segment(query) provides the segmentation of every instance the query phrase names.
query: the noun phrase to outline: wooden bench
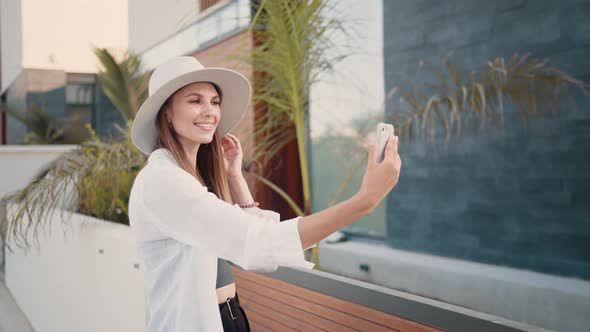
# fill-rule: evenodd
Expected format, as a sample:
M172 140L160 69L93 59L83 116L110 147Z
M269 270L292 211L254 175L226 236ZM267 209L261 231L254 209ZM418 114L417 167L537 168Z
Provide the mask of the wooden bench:
M357 331L380 332L390 331L411 332L428 332L441 331L436 329L364 306L327 295L260 274L238 270L232 267L236 277L236 285L241 304L246 312L253 332L280 331L336 331L340 332Z

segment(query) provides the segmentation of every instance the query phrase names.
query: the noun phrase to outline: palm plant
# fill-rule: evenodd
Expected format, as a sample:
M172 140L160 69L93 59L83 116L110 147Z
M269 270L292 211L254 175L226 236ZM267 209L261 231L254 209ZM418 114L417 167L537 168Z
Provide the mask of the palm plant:
M330 9L326 1L316 0L303 2L286 0L270 1L263 0L258 6L250 28L257 44L248 56L240 58L252 65L257 74L253 102L257 105L261 105L265 109L258 113L253 137L256 141L252 159L264 164L295 138L297 144L303 194L303 206L299 207L287 194L259 175L252 175L280 194L299 215L311 213L311 201L306 139L305 132L309 116L308 102L310 86L317 81L320 74L328 70L345 56L327 51L334 49L333 35L337 32L345 32L341 21L326 18L325 12Z
M88 125L92 138L80 144L79 148L65 153L38 172L24 189L8 195L4 198L16 207L9 217L10 222L0 227L6 238L6 244L14 243L17 247L28 248L31 244L28 240L33 239L33 244L38 245L38 235L51 220L50 215L54 209L61 208L61 216L66 210L70 214L76 212L128 225L127 204L133 179L145 162L145 155L133 148L129 138L119 138L109 142L102 141ZM124 134L128 130L118 127L119 131Z
M25 144L76 144L82 141L85 137L75 132L70 124L76 121L78 117L74 114L64 120L59 120L49 114L45 111L37 104L33 104L23 112L14 107L4 103L0 103L0 112L5 112L23 124L29 131L25 138Z
M95 48L94 52L99 61L101 68L97 76L101 83L105 94L121 114L125 120L132 120L141 103L147 98L150 72L144 71L142 65L140 57L134 54L126 53L121 61L117 62L113 54L108 50L104 48Z
M330 70L332 66L344 58L344 53L334 52L336 35L347 33L342 22L336 19L328 19L325 13L331 9L327 1L319 0L301 1L278 0L274 1L262 0L256 7L256 12L249 28L256 44L249 55L237 57L252 65L256 74L253 101L257 108L254 135L250 138L255 140L252 160L264 165L288 144L295 140L298 152L303 200L303 205L299 206L286 192L261 175L247 171L250 175L270 188L285 200L297 215L311 214L311 195L306 130L309 117L309 88L319 79L319 75ZM313 261L318 262L317 247L312 249Z
M25 188L7 196L5 200L17 207L9 218L10 222L0 226L0 232L6 236L8 245L11 239L17 247L27 248L32 244L38 245L38 235L52 219L48 217L55 208L65 206L60 213L69 212L77 212L103 219L128 224L127 204L133 180L146 161L146 157L134 147L130 139L130 129L134 111L147 96L147 81L148 73L141 72L141 62L137 56L129 55L119 63L114 60L114 56L106 49L94 49L102 67L99 76L105 93L127 121L125 128L117 127L121 135L104 142L87 124L90 135L90 139L81 143L78 149L65 153L41 170Z
M564 97L571 96L571 90L576 89L583 95L590 94L590 85L571 76L554 67L547 66L548 60L539 59L528 54L523 55L515 54L507 61L503 58L497 58L488 62L479 70L466 75L462 74L459 66L449 58L443 61L441 68L428 64L421 63L436 77L436 81L419 84L409 82L410 89L398 87L391 90L388 97L395 101L390 120L396 123L396 131L410 138L414 130L428 130L432 141L438 125L444 130L447 145L454 129L457 136L461 134L462 120L466 117L478 119L481 129L485 128L487 121L491 120L500 126L504 125L505 104L507 100L518 109L523 126L527 127L528 117L535 116L557 115Z

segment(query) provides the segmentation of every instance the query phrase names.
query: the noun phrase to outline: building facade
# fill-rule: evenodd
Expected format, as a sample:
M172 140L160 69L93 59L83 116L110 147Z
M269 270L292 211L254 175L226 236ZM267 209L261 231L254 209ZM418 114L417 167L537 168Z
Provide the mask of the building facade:
M100 135L115 134L114 123L124 123L118 112L105 96L96 77L98 63L92 47L102 47L110 49L116 54L127 49L128 40L127 31L127 2L112 0L99 2L64 0L48 2L42 1L15 1L1 0L0 5L0 49L1 79L0 94L8 104L23 112L35 104L56 120L72 119L70 125L82 134L86 131L84 124L89 122ZM5 128L6 144L23 144L28 130L24 125L10 116L5 116ZM71 15L62 15L66 12L75 13Z

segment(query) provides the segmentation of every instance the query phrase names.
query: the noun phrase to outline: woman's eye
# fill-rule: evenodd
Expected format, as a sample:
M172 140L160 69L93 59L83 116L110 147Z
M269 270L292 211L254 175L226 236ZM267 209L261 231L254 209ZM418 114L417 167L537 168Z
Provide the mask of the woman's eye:
M200 100L191 100L190 103L200 103Z
M212 102L212 104L218 106L216 105L220 105L220 102L219 101L216 101Z

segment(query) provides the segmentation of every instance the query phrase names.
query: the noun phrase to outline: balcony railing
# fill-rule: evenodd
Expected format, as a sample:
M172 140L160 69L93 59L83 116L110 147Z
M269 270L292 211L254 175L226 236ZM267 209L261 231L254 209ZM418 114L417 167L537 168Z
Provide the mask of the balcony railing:
M220 2L220 0L200 0L200 11L202 12Z

